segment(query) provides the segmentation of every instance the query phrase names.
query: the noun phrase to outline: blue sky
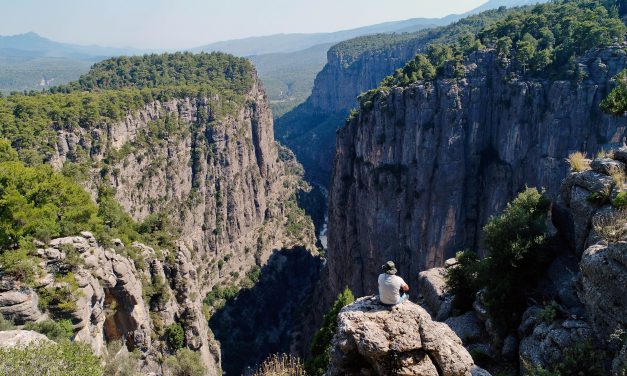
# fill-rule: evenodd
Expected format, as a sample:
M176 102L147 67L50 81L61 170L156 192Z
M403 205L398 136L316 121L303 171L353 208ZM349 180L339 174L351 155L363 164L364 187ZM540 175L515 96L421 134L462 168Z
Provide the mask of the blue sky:
M389 21L420 17L439 17L454 13L462 13L480 5L487 0L225 0L0 0L0 36L33 31L57 41L85 44L95 44L120 47L127 46L142 48L188 48L222 40L280 33L335 31Z

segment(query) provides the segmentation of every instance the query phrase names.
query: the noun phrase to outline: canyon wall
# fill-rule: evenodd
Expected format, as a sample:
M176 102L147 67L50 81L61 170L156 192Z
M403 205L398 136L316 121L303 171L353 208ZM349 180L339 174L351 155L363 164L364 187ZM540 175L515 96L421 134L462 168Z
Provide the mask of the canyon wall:
M218 96L211 98L177 98L164 102L153 102L138 111L128 114L124 120L113 124L99 124L95 127L72 132L60 131L52 164L59 168L74 157L78 149L86 149L95 165L107 158L108 165L100 169L93 168L85 184L95 197L99 184L107 179L115 190L115 198L134 219L141 221L152 213L164 213L181 232L181 236L193 250L204 294L219 282L234 283L232 275L236 273L243 275L251 266L264 264L274 249L306 246L313 250L313 230L308 229L303 217L302 233L288 234L283 225L287 216L297 214L295 205L288 205L299 186L302 170L290 151L277 145L274 140L272 116L261 84L256 78L243 103L222 117L218 112L228 105Z
M605 147L622 142L627 124L627 120L603 114L598 105L611 89L611 78L627 66L627 55L621 47L590 51L578 64L585 75L581 82L526 78L515 74L508 60L498 59L494 51L475 52L465 61L463 78L440 79L392 89L375 102L372 110L363 110L350 120L338 133L334 172L330 193L328 269L329 290L334 294L349 285L357 295L374 293L380 266L386 259L398 262L399 274L416 286L419 271L442 264L457 251L479 245L481 229L491 215L498 213L525 185L545 188L547 194L554 197L569 168L565 160L569 153L579 150L592 154Z

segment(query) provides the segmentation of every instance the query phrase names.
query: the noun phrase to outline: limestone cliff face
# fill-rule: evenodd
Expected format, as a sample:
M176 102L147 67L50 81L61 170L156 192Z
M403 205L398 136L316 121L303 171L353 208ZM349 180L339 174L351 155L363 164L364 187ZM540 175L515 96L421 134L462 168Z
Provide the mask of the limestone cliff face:
M330 49L327 55L327 63L321 72L316 77L312 93L306 102L277 120L277 133L280 140L293 150L305 168L308 178L323 185L328 185L332 171L334 150L335 132L343 123L351 108L356 107L358 94L378 86L382 79L404 65L408 60L412 59L419 50L425 46L426 40L417 37L411 40L387 45L383 49L366 51L356 56L351 55L336 48Z
M493 51L475 53L465 61L465 76L460 79L441 79L393 89L369 111L362 111L338 132L333 180L330 192L329 233L329 281L334 294L347 284L358 295L374 292L379 266L387 259L394 259L400 266L399 274L408 277L410 284L416 285L419 271L442 264L457 251L478 245L480 230L490 216L500 211L525 185L543 187L554 197L568 169L564 160L571 151L582 150L592 154L604 147L622 141L627 124L626 118L614 118L601 113L599 103L610 90L611 78L627 65L626 53L619 47L593 51L579 62L587 76L580 82L522 78L511 70L508 61L498 59Z
M65 161L73 160L78 148L87 149L92 160L96 161L86 184L95 195L98 184L106 177L116 190L115 197L137 221L152 213L165 212L173 223L182 231L181 236L192 249L204 293L217 283L229 279L232 272L244 272L255 264L264 264L273 250L296 245L313 245L313 235L309 234L302 238L285 234L283 224L288 211L286 204L298 185L300 168L289 150L281 148L274 141L272 116L261 84L256 80L244 100L244 104L228 111L224 109L234 104L222 101L219 96L208 98L176 98L166 102L153 102L139 111L129 114L123 121L113 124L100 124L92 129L69 133L60 131L52 164L60 168ZM98 169L98 162L107 158L110 167Z
M340 111L346 111L357 106L357 96L363 92L378 86L382 79L404 65L408 61L413 58L426 42L422 39L417 37L404 42L391 44L380 50L367 50L356 56L338 49L331 49L327 55L327 64L316 78L309 102L313 108L332 113Z
M84 184L96 199L99 184L107 180L115 189L115 197L129 214L139 221L154 213L164 213L181 232L181 247L170 251L177 266L166 266L151 260L149 268L156 278L173 288L171 300L162 307L148 307L149 302L141 296L141 289L132 288L133 294L115 295L119 284L99 285L88 275L78 283L87 291L85 305L91 307L83 314L86 330L81 327L76 339L88 342L98 351L108 342L108 332L117 338L131 333L138 346L146 353L159 352L160 346L151 341L151 333L155 331L155 311L159 316L158 325L166 325L174 320L185 322L187 346L201 352L211 374L216 374L220 367L220 348L210 338L212 334L202 313L202 299L215 286L238 286L254 265L264 267L275 250L306 249L310 252L315 249L315 237L311 223L300 211L295 201L295 193L301 186L302 169L291 151L277 144L274 139L272 116L261 83L254 76L254 84L240 103L228 101L218 95L208 98L175 98L162 102L156 101L128 114L123 121L69 131L59 130L55 154L50 164L60 169L66 162L80 162L86 153L91 164ZM118 299L132 319L106 321L98 310L111 302L107 299ZM142 275L140 270L129 270L122 285L136 286ZM25 321L38 320L37 307L27 302L28 309L21 312ZM120 257L105 249L100 260L106 266ZM31 291L24 291L25 297L12 301L36 299ZM310 254L312 268L317 271L319 259ZM88 324L90 315L98 317L97 324ZM111 274L107 272L102 276L106 282ZM6 294L16 293L8 287Z
M44 274L37 279L34 288L26 287L8 278L2 278L0 285L0 314L13 319L16 324L45 320L50 317L70 319L74 325L74 340L88 344L97 355L108 355L108 344L120 340L129 351L138 350L142 356L141 367L143 373L153 372L162 375L160 358L175 351L167 346L163 336L165 328L174 323L180 323L185 333L185 345L192 350L199 351L209 375L220 375L220 346L213 338L201 309L201 285L193 264L191 252L183 242L179 242L175 250L156 250L140 243L135 243L127 249L118 241L113 247L106 247L98 243L91 233L84 232L79 236L54 239L48 245L40 244L37 251ZM76 292L71 293L77 298L73 307L62 309L41 306L40 301L48 290L72 288L72 278L65 280L70 274L74 277ZM132 253L142 256L134 261L124 253ZM78 256L70 263L70 251L76 252ZM159 289L159 297L151 297L150 292Z

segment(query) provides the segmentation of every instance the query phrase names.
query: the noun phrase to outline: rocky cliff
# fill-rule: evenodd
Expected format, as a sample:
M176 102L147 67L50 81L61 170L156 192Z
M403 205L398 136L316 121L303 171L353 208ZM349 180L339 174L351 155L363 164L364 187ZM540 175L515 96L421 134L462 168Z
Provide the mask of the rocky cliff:
M564 160L573 150L582 150L592 154L609 145L621 142L625 134L626 120L605 115L599 110L599 103L610 90L611 78L626 67L627 59L622 47L591 51L578 63L584 77L580 82L525 78L514 71L508 61L498 58L494 51L478 51L464 61L464 78L440 79L392 89L376 102L371 110L362 111L339 131L329 210L329 280L335 293L348 284L358 295L374 292L379 265L391 258L400 264L400 274L409 277L410 284L416 285L418 271L443 264L444 260L458 251L478 244L480 230L490 216L500 211L525 185L545 188L548 195L555 197L568 168Z
M72 132L60 131L51 163L60 168L76 154L76 150L83 149L96 161L107 159L108 165L100 170L92 169L91 177L86 183L94 195L102 179L107 178L115 189L115 198L138 221L153 213L164 212L181 231L181 237L185 238L202 259L201 277L208 288L242 266L246 268L258 262L263 263L274 249L300 244L300 239L289 240L281 231L280 223L287 214L285 204L298 186L300 168L290 152L277 146L274 140L272 117L261 83L255 78L254 83L245 97L243 106L237 108L228 115L219 117L215 114L224 104L219 96L212 98L177 98L164 102L157 101L148 104L138 111L130 113L121 121L113 124L99 124L95 127ZM223 267L218 270L218 261L227 255ZM160 127L169 127L166 133Z
M406 301L392 308L381 305L376 297L369 296L360 299L342 309L338 316L338 330L332 341L330 368L325 375L331 376L336 375L440 375L447 376L484 375L483 371L475 366L471 356L463 346L461 341L446 324L435 322L423 308L411 302Z
M104 121L85 121L76 126L61 125L54 117L45 124L49 154L42 159L59 170L78 169L81 182L96 200L103 186L111 186L116 201L139 223L154 215L165 216L177 230L175 245L167 250L153 250L138 244L124 244L119 240L112 249L88 236L56 240L40 246L48 275L39 283L38 292L58 286L53 277L57 260L65 258L59 246L68 243L79 250L85 265L74 272L81 296L72 315L76 340L89 343L96 352L104 353L107 343L123 338L129 350L139 349L149 370L158 356L169 351L163 344L165 327L175 322L184 326L186 347L201 353L210 375L220 373L220 348L212 338L203 310L203 299L214 288L238 290L253 268L263 268L263 272L274 272L265 265L276 251L288 253L295 249L308 255L302 258L313 275L304 282L314 284L320 261L315 251L313 226L296 203L296 192L303 187L302 170L291 151L277 144L274 139L272 115L262 86L250 64L241 61L241 66L206 67L213 55L175 54L134 58L137 65L151 59L177 65L198 59L199 79L233 81L242 92L212 90L196 95L193 83L181 90L153 96L144 89L139 99L152 98L134 109ZM2 293L0 313L21 323L41 320L46 314L37 307L39 293L10 283L0 274ZM116 82L106 64L127 64L127 57L110 61L80 80L82 84L98 74L106 76L102 82ZM282 325L278 333L289 338L295 325ZM113 83L92 95L98 99L99 92L118 94ZM6 136L16 145L20 142L7 132ZM152 293L168 298L152 298ZM91 93L80 87L86 97ZM289 349L290 341L282 342ZM49 94L58 98L63 94Z
M415 33L391 34L382 34L362 37L342 42L332 47L327 54L327 63L321 72L317 75L311 95L306 102L277 120L277 138L293 150L305 168L307 177L317 183L328 186L332 172L336 129L340 128L352 108L357 107L357 98L361 93L378 86L384 78L403 66L430 43L442 43L454 41L464 33L477 31L483 26L505 16L509 12L504 9L499 9L466 18L451 25Z
M30 288L5 276L0 283L0 314L13 320L17 324L42 321L49 318L63 318L71 320L74 330L73 340L88 343L97 355L110 355L108 345L119 340L130 351L137 350L141 355L142 372L162 374L161 357L174 352L163 338L165 328L179 322L183 327L186 346L200 353L209 375L219 375L220 361L220 346L213 338L202 311L201 285L192 260L192 254L183 242L178 242L176 250L156 250L140 243L134 243L127 251L120 241L112 249L99 244L91 233L83 232L81 236L53 239L47 246L39 242L37 251L44 274ZM54 291L67 291L75 298L74 302L64 306L43 300ZM127 256L122 256L124 252L140 255L136 262ZM158 295L150 292L159 290Z

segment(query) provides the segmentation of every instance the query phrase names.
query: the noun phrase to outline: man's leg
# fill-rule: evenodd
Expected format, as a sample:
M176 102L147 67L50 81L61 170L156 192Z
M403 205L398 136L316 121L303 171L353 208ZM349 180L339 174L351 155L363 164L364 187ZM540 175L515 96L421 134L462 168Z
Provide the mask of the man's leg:
M400 298L398 303L396 304L399 304L403 302L403 301L408 299L408 295L407 293L403 293Z

